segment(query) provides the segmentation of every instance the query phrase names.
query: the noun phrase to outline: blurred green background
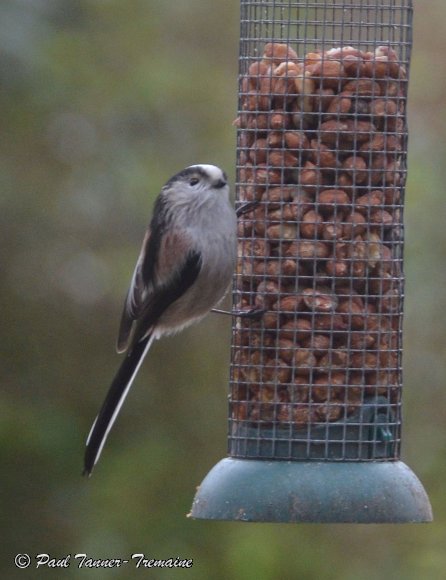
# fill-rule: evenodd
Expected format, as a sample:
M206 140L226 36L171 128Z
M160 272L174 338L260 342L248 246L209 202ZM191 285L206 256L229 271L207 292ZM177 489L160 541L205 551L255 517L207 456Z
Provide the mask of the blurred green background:
M7 578L46 577L47 571L19 571L12 566L15 553L51 553L55 558L84 551L94 557L124 557L137 551L159 559L177 555L195 560L192 571L83 570L82 577L170 577L265 579L287 578L361 580L443 578L446 567L446 388L446 323L446 237L445 184L446 6L443 0L416 1L410 93L410 151L407 202L404 428L403 457L424 483L433 504L435 523L428 525L283 525L193 521L187 518L196 486L226 451L226 399L231 321L211 315L203 324L155 345L112 433L102 459L90 481L80 477L84 440L119 361L113 349L121 305L155 195L169 175L194 162L211 162L225 167L233 181L235 160L235 128L239 18L237 0L223 2L142 0L4 0L0 4L0 58L1 300L2 306L1 347L1 576ZM62 579L82 576L75 566L56 573Z

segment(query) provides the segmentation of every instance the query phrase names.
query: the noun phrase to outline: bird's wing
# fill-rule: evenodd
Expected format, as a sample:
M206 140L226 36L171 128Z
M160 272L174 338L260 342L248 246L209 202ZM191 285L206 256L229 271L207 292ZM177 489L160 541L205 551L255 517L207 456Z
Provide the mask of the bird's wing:
M172 270L170 275L162 286L158 286L149 297L140 317L136 323L135 331L132 340L132 345L142 340L151 333L155 325L167 308L182 296L193 284L197 278L200 272L202 263L201 253L191 250L181 259L181 268Z
M146 336L156 322L169 305L179 298L195 281L201 268L201 254L193 249L192 241L185 232L180 233L169 233L160 226L156 234L147 232L127 296L118 335L117 349L119 353L128 348L133 327L136 326L135 336L131 339L133 344Z
M153 253L148 251L150 246L151 234L151 229L149 228L146 233L136 265L133 273L129 289L126 296L118 333L117 343L116 347L118 352L124 352L128 345L134 321L138 319L148 292L150 292L150 282L145 281L143 275L143 263L148 260Z

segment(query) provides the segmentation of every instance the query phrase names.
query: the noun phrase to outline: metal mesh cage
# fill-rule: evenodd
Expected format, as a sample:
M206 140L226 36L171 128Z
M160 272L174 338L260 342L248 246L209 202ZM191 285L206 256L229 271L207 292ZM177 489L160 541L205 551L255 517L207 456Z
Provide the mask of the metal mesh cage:
M326 522L395 523L432 521L432 512L427 494L417 476L399 459L401 418L401 347L403 292L403 198L406 174L406 97L411 38L412 5L408 0L373 0L268 1L241 0L241 35L237 157L238 260L232 295L236 310L232 335L228 455L214 466L197 489L191 511L193 518L269 522Z
M401 341L403 294L403 200L406 172L406 109L407 79L411 42L411 1L403 0L290 1L286 2L242 0L238 129L236 202L239 210L239 253L233 296L236 307L259 315L235 319L232 339L229 435L230 457L343 461L394 460L399 459L401 414Z

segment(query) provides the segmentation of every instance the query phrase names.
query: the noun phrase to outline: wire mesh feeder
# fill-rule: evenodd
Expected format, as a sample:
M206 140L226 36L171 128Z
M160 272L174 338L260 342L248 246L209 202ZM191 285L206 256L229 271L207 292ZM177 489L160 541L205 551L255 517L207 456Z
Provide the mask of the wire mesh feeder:
M200 518L260 521L387 522L428 521L432 518L429 502L422 485L400 458L403 276L403 198L406 174L406 94L411 41L412 6L410 0L302 1L277 2L242 0L237 170L237 204L239 211L239 257L233 295L235 307L258 315L234 318L232 345L228 457L207 475L195 498L191 516Z

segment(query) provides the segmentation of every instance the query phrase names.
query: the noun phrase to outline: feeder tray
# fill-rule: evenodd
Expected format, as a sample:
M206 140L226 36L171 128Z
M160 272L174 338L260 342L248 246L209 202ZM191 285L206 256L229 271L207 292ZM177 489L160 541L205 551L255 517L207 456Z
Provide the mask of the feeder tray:
M238 260L233 289L234 309L259 315L233 318L229 412L228 456L212 469L197 491L190 515L195 518L271 522L424 522L433 519L429 501L421 483L400 458L401 428L403 277L403 208L406 173L407 134L406 127L407 84L411 45L412 7L410 0L341 1L337 0L273 2L241 0L240 71L237 160Z

